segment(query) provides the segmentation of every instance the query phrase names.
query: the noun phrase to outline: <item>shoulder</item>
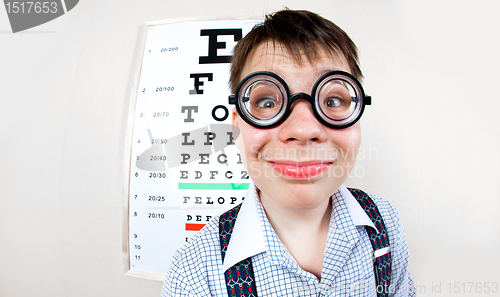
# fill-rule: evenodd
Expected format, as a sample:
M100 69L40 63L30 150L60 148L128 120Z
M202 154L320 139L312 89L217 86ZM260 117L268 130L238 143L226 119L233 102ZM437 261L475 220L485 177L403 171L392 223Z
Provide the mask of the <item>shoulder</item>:
M218 226L219 216L212 218L208 224L194 236L188 240L185 245L176 252L172 261L171 270L175 270L177 272L183 272L180 270L187 270L190 272L194 272L191 268L199 269L202 266L209 264L206 262L216 262L219 257L220 259L220 250ZM218 250L218 253L214 252Z
M383 221L386 229L392 242L403 230L400 222L399 215L396 209L389 201L385 199L380 196L358 189L354 188L349 188L349 191L355 198L362 207L374 212L375 205L383 219ZM371 218L371 214L367 213ZM369 202L370 199L373 202Z
M204 296L208 293L209 287L209 283L215 279L218 274L222 260L221 257L218 224L220 215L212 218L208 224L194 236L188 240L184 246L177 251L173 258L164 283L163 291L168 293L161 294L164 296L177 296L178 292L186 292L200 296Z
M392 241L395 240L399 240L402 236L404 239L404 232L397 209L386 199L380 196L367 192L367 193L377 206L379 211L382 216L386 228Z
M396 295L400 296L414 296L414 286L408 268L409 256L408 247L403 227L401 223L399 215L395 207L387 200L377 195L367 193L377 206L383 218L386 229L388 233L391 247L392 269L392 278L391 285L397 293Z

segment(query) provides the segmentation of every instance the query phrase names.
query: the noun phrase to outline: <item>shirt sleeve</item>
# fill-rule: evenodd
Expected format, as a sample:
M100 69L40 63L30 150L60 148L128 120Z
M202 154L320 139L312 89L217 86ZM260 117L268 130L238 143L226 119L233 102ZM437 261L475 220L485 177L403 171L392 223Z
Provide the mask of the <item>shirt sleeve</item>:
M185 280L187 280L185 273L182 271L180 257L181 259L181 253L178 251L174 257L171 266L168 271L166 275L161 294L161 297L172 297L177 296L181 297L196 296L196 295L189 293L193 291Z
M223 296L220 283L224 276L220 277L220 265L221 261L219 240L218 239L218 217L215 217L201 230L194 236L180 249L176 253L173 258L165 279L160 297L198 297Z

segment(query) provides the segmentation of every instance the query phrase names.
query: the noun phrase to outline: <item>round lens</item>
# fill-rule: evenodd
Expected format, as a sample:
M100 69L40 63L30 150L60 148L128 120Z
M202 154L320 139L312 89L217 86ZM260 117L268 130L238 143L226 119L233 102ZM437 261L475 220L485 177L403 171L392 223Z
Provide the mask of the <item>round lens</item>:
M275 118L282 112L284 104L284 97L285 91L281 84L272 77L261 75L248 80L240 91L239 98L242 111L252 120L264 125L270 125L279 119Z
M318 86L315 96L315 102L322 118L326 121L334 125L345 125L357 120L357 118L362 106L362 93L349 78L341 75L333 75L329 77L326 77Z

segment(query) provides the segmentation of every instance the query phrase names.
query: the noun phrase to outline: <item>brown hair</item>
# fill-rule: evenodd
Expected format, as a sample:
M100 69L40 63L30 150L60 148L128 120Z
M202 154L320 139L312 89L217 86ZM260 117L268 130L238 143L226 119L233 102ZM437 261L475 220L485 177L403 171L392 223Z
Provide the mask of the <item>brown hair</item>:
M276 46L276 44L282 45L293 58L296 62L300 63L302 52L306 55L307 59L312 63L318 56L318 48L322 48L330 54L342 55L346 58L352 75L361 80L363 76L359 66L358 51L356 46L346 33L340 28L332 22L312 12L303 10L291 10L287 8L272 14L266 15L264 22L257 25L242 39L238 42L234 48L231 60L231 64L229 84L232 92L235 92L238 84L241 78L241 74L247 60L252 51L262 43L270 41Z

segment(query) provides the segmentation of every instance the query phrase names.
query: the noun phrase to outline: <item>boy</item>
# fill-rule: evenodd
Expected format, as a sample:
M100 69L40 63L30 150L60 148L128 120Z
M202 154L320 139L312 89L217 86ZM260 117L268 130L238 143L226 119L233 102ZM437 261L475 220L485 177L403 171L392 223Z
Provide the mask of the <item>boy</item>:
M235 104L232 122L239 134L236 143L252 181L241 208L215 218L177 253L165 281L161 296L215 296L240 295L243 289L248 296L374 296L380 294L393 296L415 296L413 284L408 269L408 253L404 233L395 210L388 202L377 196L371 196L382 216L390 245L381 249L383 257L390 255L389 286L382 287L374 270L374 251L367 229L371 227L375 236L381 232L353 196L343 184L355 162L360 142L360 118L366 105L370 104L370 97L365 96L360 83L362 76L358 63L357 48L344 31L328 20L308 11L294 11L286 9L267 16L263 24L257 26L236 45L231 63L230 87L234 95L230 96L230 103ZM237 266L244 263L231 273L225 271ZM221 256L221 246L225 253Z

